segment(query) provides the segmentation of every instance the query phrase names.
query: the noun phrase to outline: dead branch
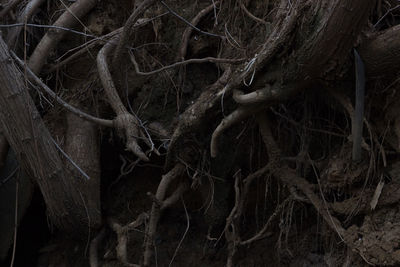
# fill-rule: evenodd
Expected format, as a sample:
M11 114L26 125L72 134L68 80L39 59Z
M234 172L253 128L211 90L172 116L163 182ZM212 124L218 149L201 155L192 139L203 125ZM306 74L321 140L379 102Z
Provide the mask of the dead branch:
M34 73L38 74L47 60L49 55L55 48L59 42L65 35L65 31L54 29L50 29L43 37L35 49L31 56L29 60L29 66ZM80 19L90 11L97 4L97 0L80 0L72 4L57 20L53 25L68 28L74 27Z
M185 203L182 198L182 202L185 212L187 224L185 231L181 239L176 248L169 264L170 267L175 258L189 230L190 225L190 221L189 216Z
M89 41L85 43L77 48L81 48L76 52L67 58L61 61L50 67L48 71L46 72L50 73L58 69L67 64L73 60L79 57L88 52L88 50L100 44L104 44L117 35L121 34L122 30L122 27L121 27L103 36ZM59 57L59 59L57 61L61 59Z

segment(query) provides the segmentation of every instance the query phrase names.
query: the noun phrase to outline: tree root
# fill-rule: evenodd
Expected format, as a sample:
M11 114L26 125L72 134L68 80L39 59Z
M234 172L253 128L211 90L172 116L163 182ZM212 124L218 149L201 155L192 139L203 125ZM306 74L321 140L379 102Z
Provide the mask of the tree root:
M30 58L28 65L35 74L38 74L41 70L51 52L54 50L58 43L63 37L65 33L65 31L54 29L50 29L45 35L36 47ZM70 28L76 25L76 23L94 7L96 6L97 2L96 0L80 0L72 4L57 20L53 25L68 28Z
M258 240L264 239L266 237L271 235L271 233L267 231L271 225L273 221L277 219L279 215L288 204L288 203L294 199L290 196L277 206L276 207L274 213L270 216L268 220L260 231L252 237L246 240L240 242L241 247L242 246L246 246Z
M136 228L143 224L148 219L148 215L145 213L141 213L136 220L124 226L122 226L114 220L109 218L108 223L111 229L116 233L117 237L117 242L116 251L118 260L126 266L135 267L139 267L140 265L129 263L128 258L127 250L128 238L128 231Z
M18 16L17 23L27 23L28 21L40 5L41 5L46 1L42 0L33 0L28 2L21 14ZM7 37L7 44L11 49L15 49L15 44L16 46L17 39L21 32L22 28L23 27L17 27L10 30ZM13 1L16 2L18 1ZM11 3L10 6L12 5Z
M167 198L165 198L167 190L172 181L173 181L179 177L184 173L185 169L184 165L177 163L175 167L162 177L154 197L151 193L147 194L152 197L153 202L151 211L149 224L146 230L144 258L143 266L148 266L150 265L153 247L154 237L157 229L157 225L162 212L168 207L175 203L182 195L187 188L186 183L182 184Z
M113 68L115 68L120 64L122 57L124 49L125 50L133 31L133 28L142 13L156 2L158 1L156 0L145 0L136 8L126 22L124 26L114 53L112 64Z
M1 128L0 131L0 170L1 170L5 163L6 158L8 153L9 147L9 145L5 137L1 132Z
M207 118L208 120L207 113L213 108L220 103L220 98L216 97L215 96L219 89L223 88L231 77L232 73L232 68L228 67L219 79L213 84L204 92L198 97L197 101L186 110L181 116L179 123L175 129L169 146L168 151L166 162L166 167L170 168L174 166L176 160L175 156L180 144L184 139L186 135L191 133L197 129Z
M158 69L148 72L144 72L140 71L138 64L133 54L134 53L130 53L130 57L131 61L134 65L136 74L140 75L145 76L153 75L158 73L164 71L180 66L184 66L188 64L199 63L205 63L209 62L216 63L239 64L243 62L244 62L244 58L235 59L231 59L219 58L210 57L195 59L190 59L178 62L176 62Z
M106 234L105 228L102 228L95 238L91 241L90 246L90 253L89 257L90 267L100 267L99 262L98 249L100 244L104 238Z
M243 3L243 1L241 0L240 2L240 6L243 11L252 19L258 23L260 23L264 25L267 25L268 23L262 19L259 18L252 14L246 7Z
M99 118L95 117L80 110L72 106L66 102L61 98L45 84L43 82L29 67L27 67L25 63L12 52L11 53L12 57L20 67L22 69L27 71L25 72L29 75L28 79L34 83L38 85L48 94L67 110L81 118L99 125L107 127L113 127L114 125L113 121Z
M122 31L122 27L121 27L101 37L96 38L89 41L79 46L75 49L72 50L75 51L76 49L80 49L68 57L61 61L60 60L66 56L66 53L55 61L59 61L59 62L54 65L51 66L46 73L51 73L59 69L73 60L81 56L86 53L91 49L97 45L106 43L117 35L121 34Z
M176 58L176 61L182 61L185 59L187 51L188 43L191 35L193 31L193 27L189 26L184 30L184 31L182 35L181 44L178 54ZM219 4L219 1L215 1L214 3L208 6L202 10L192 19L190 23L195 26L198 24L203 17L213 10L214 10L215 6Z
M24 0L12 0L1 10L0 15L0 19L2 19L15 7Z
M304 1L302 0L296 2L295 6L288 11L287 12L287 17L282 15L277 18L271 34L261 48L245 66L236 69L232 76L233 77L219 93L218 91L218 96L227 95L231 93L233 89L238 89L242 83L249 75L254 76L256 73L257 66L261 69L269 63L280 49L286 44L291 37L291 33L295 28L297 20L300 15L301 8L305 7Z
M276 94L276 92L272 90L271 89L269 85L266 85L266 87L260 90L257 90L250 93L246 94L239 90L233 90L233 99L239 104L245 105L261 103L273 99Z
M279 160L279 153L274 161L279 165L275 166L279 168L271 169L273 175L276 177L289 187L294 187L300 190L307 198L327 224L334 232L336 232L341 239L349 248L357 250L362 258L368 262L366 258L362 254L363 248L356 244L352 235L354 235L351 230L347 231L341 225L340 221L330 213L328 206L321 191L322 201L313 191L315 187L305 179L297 175L295 171L283 164ZM278 147L271 133L270 127L268 123L260 124L260 131L263 137L263 138L268 150L268 144L275 148L274 151Z
M225 130L235 124L250 116L258 111L264 107L260 106L257 106L253 107L240 107L222 120L221 122L213 132L210 147L211 157L216 157L218 153L217 142L219 137L223 132Z
M129 113L125 106L123 104L119 96L113 81L110 71L108 67L107 58L108 55L115 46L115 39L113 39L105 44L98 54L97 59L97 65L101 81L106 93L109 102L113 109L117 115L114 121L114 126L118 129L120 134L126 138L126 145L127 149L133 152L137 156L141 159L145 161L149 161L148 157L145 154L137 143L137 139L140 135L138 127L139 123L138 119L133 115Z

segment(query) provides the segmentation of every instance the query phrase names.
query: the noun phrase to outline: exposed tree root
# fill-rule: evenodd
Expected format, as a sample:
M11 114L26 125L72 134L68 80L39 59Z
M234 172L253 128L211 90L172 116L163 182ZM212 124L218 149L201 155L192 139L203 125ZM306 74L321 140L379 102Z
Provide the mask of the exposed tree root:
M182 36L181 42L181 46L178 52L176 59L176 61L182 61L185 59L187 51L188 43L191 35L193 31L193 27L189 26L188 26L183 33ZM214 10L215 6L219 4L219 1L215 1L214 3L208 6L202 10L192 19L190 23L195 26L198 24L203 17L213 10Z
M262 24L267 25L267 21L266 23L263 19L261 19L255 16L247 9L242 0L240 0L240 6L241 8L246 14L247 15L252 19L257 22Z
M106 43L111 39L112 39L117 35L121 34L122 30L122 27L121 27L103 36L89 41L78 47L82 47L79 50L63 60L50 67L47 73L50 73L55 71L66 65L70 62L86 53L91 49L97 45ZM63 56L61 58L56 61L60 61Z
M270 90L270 86L266 84L266 88L258 90L255 91L247 94L245 94L239 90L233 90L233 99L239 104L246 105L251 104L255 104L265 102L273 98L273 94L274 92Z
M178 148L181 143L184 139L186 134L191 133L193 129L197 129L205 119L207 119L207 112L213 108L220 103L220 98L215 97L215 95L219 89L223 88L231 77L232 73L232 68L228 67L218 80L213 84L204 92L199 96L196 102L192 105L181 115L182 119L180 120L178 125L175 129L169 146L168 151L166 162L166 167L171 168L176 160L175 156Z
M261 69L269 63L276 54L288 41L291 37L291 33L295 28L298 19L301 13L301 9L305 8L304 0L298 0L293 7L288 10L286 16L282 16L286 9L284 7L274 23L274 31L273 31L258 52L256 52L251 60L241 68L237 68L233 74L232 78L218 94L218 96L227 95L231 93L233 89L238 89L242 83L242 82L246 80L248 76L255 76L257 69Z
M90 245L90 252L89 257L90 267L100 267L99 260L98 252L99 246L103 240L106 234L106 232L105 228L102 228L97 235L91 242Z
M134 267L139 267L140 265L129 263L128 258L127 248L128 240L128 231L136 228L143 224L144 224L148 217L149 216L145 213L141 213L136 220L124 226L122 226L114 220L113 219L109 219L109 225L112 230L116 233L117 237L117 242L116 251L118 260L125 266Z
M0 11L0 19L1 19L7 15L10 11L20 3L24 0L12 0L10 1L9 1L7 5Z
M130 53L130 57L131 61L134 65L136 74L140 75L145 76L153 75L179 66L184 66L188 64L199 63L208 63L206 62L219 63L238 64L242 63L245 59L241 58L237 59L232 59L216 58L210 57L195 59L190 59L178 62L176 62L167 66L165 66L159 69L148 72L144 72L140 71L138 64L133 54L134 53Z
M212 135L211 143L210 145L211 157L216 157L218 152L217 145L217 141L219 137L223 132L225 130L235 124L250 116L258 111L264 107L258 106L254 106L256 107L240 107L229 115L223 119L216 129L214 131Z
M24 62L13 53L11 51L11 55L20 67L21 69L26 70L26 71L29 76L28 78L38 85L48 94L67 110L81 118L99 125L107 127L113 127L114 125L113 121L104 119L102 119L95 117L72 106L66 102L53 91L45 84L42 81L38 76L31 71L29 67L26 66Z
M9 147L9 145L4 135L2 133L0 128L0 169L4 166L6 158L8 153Z
M143 213L133 222L124 226L112 219L107 222L117 237L116 253L119 262L126 266L140 266L130 262L128 241L130 229L145 225L143 266L152 266L158 225L164 211L178 201L189 187L189 180L183 178L186 172L195 172L193 184L201 184L199 176L226 178L226 185L234 190L233 208L227 217L228 208L219 214L221 218L226 219L223 234L227 242L226 266L235 266L240 250L247 246L258 246L260 240L270 236L281 214L297 201L304 202L307 209L314 209L327 226L328 233L336 239L338 235L348 248L358 252L368 262L374 253L373 247L386 246L384 242L370 242L373 246L368 247L365 240L375 238L368 232L374 225L368 221L377 210L371 212L369 205L373 196L369 179L382 160L386 168L384 147L386 133L373 132L365 118L370 144L362 143L370 153L369 170L363 161L355 179L345 165L346 172L335 185L324 176L329 166L334 164L332 155L347 159L335 151L344 142L348 145L345 134L335 134L318 126L330 119L329 125L342 129L347 126L346 116L335 117L331 114L332 108L301 102L301 96L285 101L296 94L312 88L335 84L341 86L349 76L349 51L361 42L360 53L366 60L367 73L383 75L393 71L397 59L391 61L386 57L399 51L397 38L400 28L396 26L373 37L367 29L364 34L376 40L365 41L360 31L366 28L370 9L375 3L371 0L325 0L319 1L299 0L255 1L247 10L248 0L230 1L214 1L197 13L197 2L180 10L180 3L151 0L141 0L122 28L82 44L71 51L69 42L55 51L64 53L60 63L51 66L50 72L55 71L48 81L55 88L56 94L37 76L64 33L54 29L48 31L34 51L29 63L33 71L15 56L20 67L34 83L42 88L64 107L76 115L99 125L115 128L126 143L126 148L137 156L127 168L125 156L119 177L127 174L141 161L149 161L150 153L161 154L150 136L158 136L162 148L168 149L165 168L169 172L162 176L155 194L147 192L152 204L148 214ZM91 211L86 210L89 197L67 178L75 173L53 148L49 136L22 83L18 83L22 90L16 89L3 76L18 77L10 70L8 57L4 56L1 68L5 87L0 89L0 118L5 126L5 134L16 150L24 168L28 169L37 179L43 193L50 215L61 229L84 232L93 225ZM94 46L100 43L105 44L97 55L98 73L108 101L116 115L114 120L102 120L76 108L61 99L78 98L85 93L66 90L72 87L64 81L77 74L69 68L60 68L87 52L95 51ZM235 142L224 137L224 132L230 127L255 114L266 152L257 142L261 142L259 135L254 137L251 125L241 132L237 146L248 158L243 160L233 153L218 153L218 142ZM77 0L59 17L54 26L72 27L99 1ZM66 121L76 128L69 131L64 142L79 145L80 135L87 135L84 144L89 147L97 137L94 124L85 134L79 131L89 126L68 113ZM136 49L130 49L137 27L164 15L157 15L139 24L140 18L160 13L165 7L180 23L167 17L158 24L151 25L137 35L144 40ZM379 210L384 206L398 203L399 188L396 184L381 190L376 206ZM138 91L137 98L143 100L144 105L125 106L122 91L128 87ZM104 236L104 230L91 242L90 263L92 267L101 265L97 253L99 244ZM99 153L96 146L79 156L79 147L70 150L71 158L77 157L81 163L93 163L91 156ZM400 118L391 117L394 126L388 133L391 144L400 144ZM160 79L147 79L143 77L166 72L171 78L178 101L171 101L171 86ZM355 122L355 112L350 100L339 93L335 97ZM132 1L119 1L116 10L108 10L113 3L99 4L99 12L120 12L122 8L131 7ZM264 202L277 195L270 195L267 187L279 188L279 195L273 205L261 204L258 195L261 190L265 195ZM141 118L156 118L161 109L165 113L157 120L175 128L172 137L161 124L142 122ZM17 21L26 24L30 13L43 0L32 0ZM271 123L264 111L279 103L279 112L286 112ZM243 218L253 211L247 208L255 205L256 230L243 227L250 226ZM349 206L360 208L360 225L349 219L344 222L342 218L353 213ZM97 98L98 82L93 81L93 103L102 111ZM99 25L101 33L117 27L123 22L119 18L117 24ZM11 118L23 122L25 131L14 131ZM22 103L28 105L28 117L16 112ZM197 91L179 90L190 79ZM191 68L186 64L212 62L218 67L208 68L210 64ZM9 32L10 42L14 44L21 28ZM175 114L174 105L188 107L183 114ZM204 37L190 39L193 29L208 37ZM164 93L165 106L152 109L151 105L160 103ZM378 142L381 146L382 158L375 159ZM223 118L223 109L228 106L234 112ZM391 64L375 64L381 56ZM205 21L213 10L216 23L212 26L213 19ZM159 165L163 157L152 157L153 163ZM265 5L272 8L264 11L252 9ZM0 168L2 161L2 139L0 134ZM210 159L207 150L211 136L210 154L217 159ZM283 222L287 234L292 222ZM225 193L213 188L213 194L220 194L225 198ZM364 177L363 171L367 172L362 189L358 189ZM258 213L261 206L270 217ZM229 179L235 169L231 165L239 166L239 170ZM377 9L381 10L386 1L380 1ZM352 13L355 9L358 16L342 15ZM244 180L241 171L250 173ZM344 185L357 186L348 191ZM393 42L383 45L386 37ZM170 263L174 261L181 240ZM178 25L175 33L169 26ZM142 112L139 119L133 110ZM397 246L393 246L393 253L398 253ZM133 66L129 66L128 52ZM208 36L216 37L209 43ZM162 92L153 88L169 89ZM10 7L19 1L10 1ZM324 243L328 237L321 234ZM156 50L161 43L164 49ZM56 194L52 191L69 191ZM146 152L142 145L150 147ZM183 17L192 18L191 23ZM155 69L156 64L164 66ZM267 188L258 187L259 183Z
M144 259L143 266L149 266L151 262L151 258L153 249L153 244L158 222L160 218L162 211L176 202L180 198L187 187L186 183L181 184L167 199L166 194L168 188L170 184L184 173L185 168L182 164L178 164L165 175L162 178L160 182L155 195L153 196L149 193L153 201L152 207L150 215L150 219L149 224L146 230L145 244Z
M47 60L49 55L55 48L59 42L63 37L65 35L65 31L54 29L50 29L45 35L40 42L36 47L29 60L29 66L34 73L38 74ZM68 28L75 26L80 19L89 12L92 8L96 6L97 2L96 0L80 0L72 4L58 19L53 25Z
M107 58L108 55L115 46L115 38L106 44L99 52L97 58L97 65L101 81L106 93L108 99L110 104L117 115L116 119L114 121L115 126L126 139L126 145L127 149L133 152L137 156L141 159L145 161L149 161L148 157L145 154L137 143L137 139L140 135L138 127L139 123L137 118L133 115L129 113L125 106L123 104L119 96L109 69L108 67Z
M120 64L124 51L133 32L133 29L137 21L142 13L156 2L158 1L156 0L145 0L136 8L126 22L124 26L114 53L112 63L113 68L117 68L118 64Z
M19 16L17 20L17 23L28 23L28 22L32 15L36 12L38 7L42 5L45 1L43 0L31 0L33 1L29 1L22 12ZM15 49L17 39L21 33L22 27L17 27L12 29L11 29L7 37L7 44L10 48ZM12 4L9 5L12 6ZM16 2L18 1L13 1Z
M259 125L261 134L264 142L267 148L271 152L267 153L270 155L270 161L277 163L276 167L271 169L272 173L278 178L285 184L289 186L294 186L302 191L311 202L315 208L328 224L334 230L341 236L345 235L345 230L343 229L339 220L338 220L330 214L326 206L318 197L313 191L311 184L303 178L296 175L294 171L287 166L280 164L280 150L273 137L267 117L266 118L264 114L260 114L259 122L261 122Z

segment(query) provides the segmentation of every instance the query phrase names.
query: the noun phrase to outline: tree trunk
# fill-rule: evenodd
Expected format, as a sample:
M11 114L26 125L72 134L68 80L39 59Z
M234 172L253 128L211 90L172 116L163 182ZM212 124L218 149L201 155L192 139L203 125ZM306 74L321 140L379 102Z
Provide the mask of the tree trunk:
M2 38L0 38L0 82L2 86L0 92L0 121L5 136L16 154L17 158L25 172L37 182L43 195L51 221L59 228L68 232L78 234L87 233L88 229L99 226L101 219L99 210L94 208L86 201L88 192L79 189L76 184L86 184L90 182L83 177L72 175L63 164L61 153L57 149L50 134L32 100L23 77L11 58L7 47Z

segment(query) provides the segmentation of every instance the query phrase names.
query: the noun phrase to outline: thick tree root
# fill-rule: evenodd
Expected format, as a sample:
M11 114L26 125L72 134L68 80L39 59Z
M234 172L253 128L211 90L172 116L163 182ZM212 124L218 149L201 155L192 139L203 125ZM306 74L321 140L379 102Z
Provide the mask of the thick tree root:
M17 23L28 23L28 22L32 15L36 12L40 5L41 5L46 1L44 0L31 0L33 1L29 1L22 12L19 16L17 20ZM7 44L11 49L15 49L16 43L19 36L23 27L17 27L12 29L11 29L7 37ZM11 3L10 6L12 6ZM16 2L18 1L13 1Z
M40 42L36 47L29 60L29 66L34 73L37 74L41 71L43 66L51 53L65 34L65 31L54 29L50 29L45 35ZM80 0L72 4L58 19L53 25L56 26L70 28L76 25L81 18L89 12L92 8L96 6L97 2L96 0Z

